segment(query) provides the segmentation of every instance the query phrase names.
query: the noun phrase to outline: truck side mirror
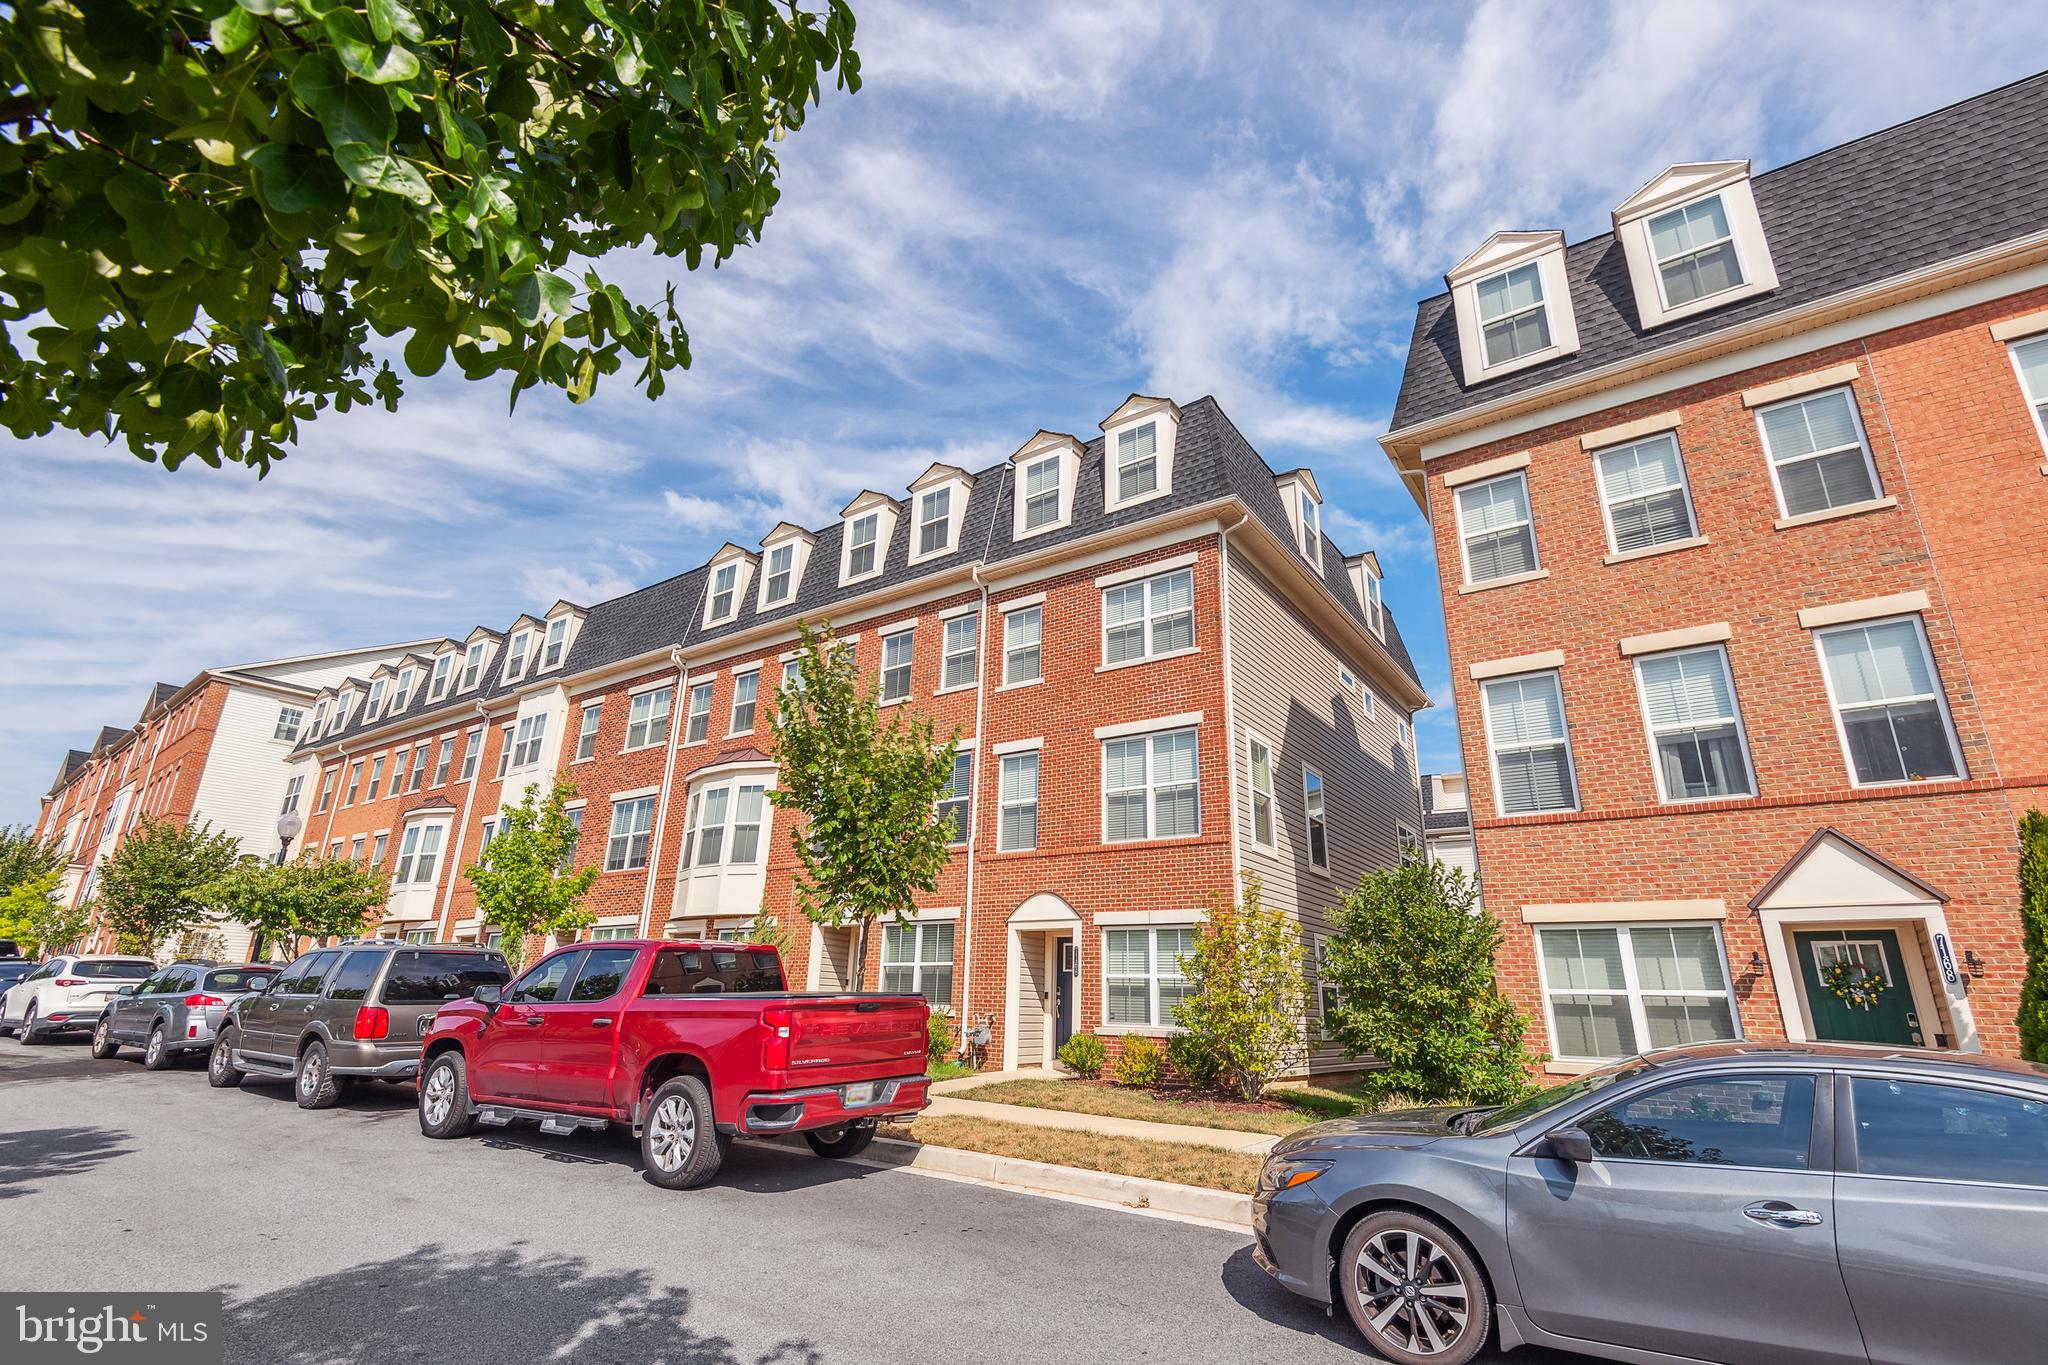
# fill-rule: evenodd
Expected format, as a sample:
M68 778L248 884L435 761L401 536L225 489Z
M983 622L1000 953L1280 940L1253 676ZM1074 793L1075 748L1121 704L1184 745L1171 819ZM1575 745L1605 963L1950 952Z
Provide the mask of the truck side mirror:
M478 1003L494 1009L502 1003L503 997L503 987L499 985L485 985L474 988L473 997Z
M1595 1155L1590 1137L1583 1129L1575 1127L1565 1127L1551 1131L1546 1137L1551 1156L1558 1160L1578 1164L1592 1163Z

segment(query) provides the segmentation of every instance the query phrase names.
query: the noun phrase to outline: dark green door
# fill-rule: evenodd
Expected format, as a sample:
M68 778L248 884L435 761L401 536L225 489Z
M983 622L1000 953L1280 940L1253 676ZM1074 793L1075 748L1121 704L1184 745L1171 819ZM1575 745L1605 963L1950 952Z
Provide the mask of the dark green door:
M1924 1041L1896 932L1888 929L1853 929L1795 934L1793 942L1817 1040L1920 1046ZM1866 1005L1852 1004L1838 997L1822 979L1821 971L1841 960L1857 962L1888 984L1880 995Z

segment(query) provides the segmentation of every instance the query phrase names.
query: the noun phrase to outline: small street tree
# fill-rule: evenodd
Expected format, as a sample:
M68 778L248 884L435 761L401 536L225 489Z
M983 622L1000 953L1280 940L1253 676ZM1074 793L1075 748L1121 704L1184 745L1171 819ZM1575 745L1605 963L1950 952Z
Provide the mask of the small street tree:
M774 947L780 952L786 953L788 948L788 934L780 919L768 912L765 907L758 908L753 918L741 930L744 942Z
M1304 1021L1308 996L1302 965L1301 926L1284 912L1263 907L1261 880L1247 876L1240 901L1216 891L1209 894L1207 919L1195 936L1193 954L1179 960L1188 992L1175 1009L1175 1020L1189 1035L1183 1049L1197 1049L1204 1058L1203 1068L1244 1101L1258 1100L1275 1079L1300 1069L1308 1060Z
M502 950L515 971L524 961L527 938L576 930L590 924L596 917L581 904L598 873L596 867L572 868L579 832L564 808L577 795L574 784L558 781L544 797L531 785L518 804L504 809L495 837L465 873L475 888L479 913L484 922L499 929L503 937Z
M362 933L372 911L385 902L389 893L388 876L365 862L341 858L323 858L310 854L283 864L248 856L199 891L199 899L213 916L242 923L252 931L250 958L259 959L267 948L288 961L295 956L300 938L354 937Z
M55 839L37 840L30 826L23 824L0 826L0 897L22 883L50 874L61 874L64 860L58 843Z
M2032 809L2020 821L2021 855L2019 874L2023 944L2026 964L2021 993L2018 1022L2021 1058L2038 1063L2048 1063L2048 814Z
M1386 1065L1364 1075L1365 1092L1382 1100L1397 1094L1419 1102L1504 1103L1528 1089L1527 1069L1543 1059L1524 1046L1525 1019L1498 991L1494 957L1502 939L1499 924L1476 904L1476 891L1461 873L1412 853L1401 865L1368 874L1334 912L1334 929L1322 968L1322 983L1337 987L1337 1002L1327 1013L1324 1030L1354 1057L1375 1057Z
M202 820L183 824L143 817L118 847L99 867L94 902L101 921L114 932L116 952L153 956L159 944L204 921L208 912L199 897L200 890L234 866L241 855L239 841Z
M880 917L907 918L914 909L916 893L932 891L950 855L951 820L941 823L934 809L951 782L958 741L936 742L932 720L898 706L882 724L876 691L857 674L851 649L839 645L827 625L821 633L800 622L799 678L778 696L772 724L779 778L769 797L777 808L803 814L807 826L792 840L798 863L795 885L797 905L811 921L830 928L857 927L852 988L862 988L872 922Z
M55 894L61 880L61 872L51 871L18 881L0 897L0 939L14 939L25 955L35 957L43 947L64 947L83 932L89 916L84 912L66 907L64 913L68 918L61 924L57 914L59 907ZM61 938L51 936L72 922L77 925L76 932Z

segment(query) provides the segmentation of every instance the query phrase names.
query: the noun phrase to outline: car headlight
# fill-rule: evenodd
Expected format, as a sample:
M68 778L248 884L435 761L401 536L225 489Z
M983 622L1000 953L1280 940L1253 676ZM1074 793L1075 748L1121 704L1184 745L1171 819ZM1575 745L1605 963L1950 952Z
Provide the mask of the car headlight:
M1331 1168L1333 1162L1290 1160L1275 1158L1267 1161L1262 1168L1258 1183L1259 1192L1277 1193L1312 1181Z

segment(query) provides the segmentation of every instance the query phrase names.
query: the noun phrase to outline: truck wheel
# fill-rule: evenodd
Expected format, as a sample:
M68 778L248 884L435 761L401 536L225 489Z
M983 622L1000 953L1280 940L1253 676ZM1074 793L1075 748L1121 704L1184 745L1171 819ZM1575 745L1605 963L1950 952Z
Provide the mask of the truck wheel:
M143 1065L146 1070L159 1071L170 1068L175 1062L175 1055L168 1048L163 1025L159 1023L152 1028L143 1053Z
M208 1084L215 1088L233 1088L239 1086L245 1073L233 1064L233 1054L238 1042L238 1030L229 1026L218 1035L209 1055L208 1070Z
M316 1039L308 1045L302 1056L296 1086L296 1098L298 1106L303 1109L324 1109L333 1107L339 1099L340 1090L332 1074L325 1045Z
M668 1080L654 1093L641 1135L642 1162L649 1180L667 1189L688 1189L709 1181L718 1171L727 1146L718 1140L709 1092L701 1078L685 1075Z
M97 1023L92 1036L91 1055L95 1060L107 1060L115 1057L119 1051L119 1045L112 1039L110 1019L103 1016Z
M466 1081L466 1060L459 1051L450 1051L437 1055L430 1064L418 1087L418 1114L422 1133L429 1138L444 1139L459 1137L469 1133L474 1123Z
M876 1137L876 1124L870 1121L852 1123L840 1126L808 1131L804 1135L812 1150L821 1157L832 1159L850 1158L865 1150Z

